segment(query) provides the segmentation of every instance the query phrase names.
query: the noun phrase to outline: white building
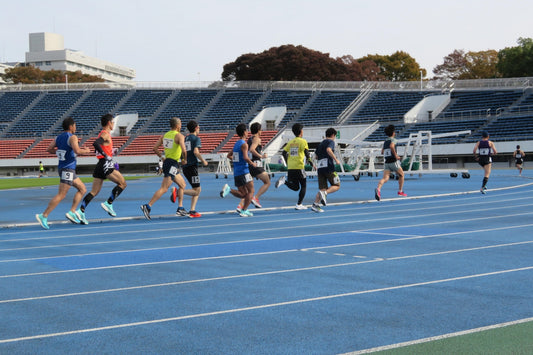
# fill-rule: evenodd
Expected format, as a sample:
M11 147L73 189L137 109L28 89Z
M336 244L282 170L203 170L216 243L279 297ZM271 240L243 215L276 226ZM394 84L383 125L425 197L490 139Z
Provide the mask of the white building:
M135 70L116 64L88 56L80 51L76 51L64 48L64 43L63 36L59 34L49 33L29 33L29 52L26 52L26 63L34 66L42 70L80 71L85 74L100 76L105 80L111 82L119 82L130 81L135 78Z

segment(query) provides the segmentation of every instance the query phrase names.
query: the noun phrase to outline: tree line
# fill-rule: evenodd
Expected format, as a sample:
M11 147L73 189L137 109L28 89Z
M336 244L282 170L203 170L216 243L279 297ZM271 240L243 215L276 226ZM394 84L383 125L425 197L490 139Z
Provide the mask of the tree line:
M398 51L390 55L369 55L357 59L349 55L333 58L329 54L307 48L301 45L295 46L290 44L271 48L260 53L250 53L239 56L235 61L225 64L221 76L222 81L242 81L246 80L265 81L414 81L427 76L427 70L420 67L419 63L406 52ZM519 38L516 46L499 50L473 51L455 50L443 58L443 63L438 65L432 70L435 79L445 79L458 80L521 77L533 76L533 38ZM69 83L82 82L104 82L101 77L81 73L81 71L71 72L57 70L43 71L31 65L6 69L0 76L6 83L25 84L65 83L67 74Z

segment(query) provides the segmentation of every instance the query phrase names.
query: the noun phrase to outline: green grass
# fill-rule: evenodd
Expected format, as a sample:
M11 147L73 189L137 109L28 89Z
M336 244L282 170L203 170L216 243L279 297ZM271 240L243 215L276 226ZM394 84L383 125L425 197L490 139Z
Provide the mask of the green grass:
M53 186L59 184L59 177L54 178L48 177L41 178L12 178L0 179L0 190L20 188L40 187L47 186ZM135 180L148 177L150 176L125 176L125 180ZM80 177L84 183L92 183L94 177Z

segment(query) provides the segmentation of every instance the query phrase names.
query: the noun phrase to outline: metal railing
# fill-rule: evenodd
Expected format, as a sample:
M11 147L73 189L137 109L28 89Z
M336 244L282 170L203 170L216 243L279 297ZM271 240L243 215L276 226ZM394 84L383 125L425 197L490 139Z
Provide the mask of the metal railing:
M334 81L309 82L305 81L213 81L177 82L138 82L108 83L85 83L53 84L30 84L0 85L0 91L38 91L71 90L120 89L234 89L257 90L335 90L362 90L372 85L373 90L392 91L418 91L422 90L435 91L465 89L525 89L530 87L533 78L525 77L523 78L483 79L475 80L427 80L423 82L422 89L419 81L394 82L390 81L366 82Z

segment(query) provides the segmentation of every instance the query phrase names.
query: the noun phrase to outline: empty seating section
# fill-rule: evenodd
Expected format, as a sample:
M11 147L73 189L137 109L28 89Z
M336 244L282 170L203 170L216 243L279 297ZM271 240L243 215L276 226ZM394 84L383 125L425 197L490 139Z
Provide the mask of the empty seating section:
M120 152L120 155L155 155L153 148L160 137L160 135L148 135L144 136L140 136L136 138L127 146ZM161 148L160 151L164 149Z
M0 159L13 159L18 157L22 153L30 146L34 143L35 139L15 139L13 140L0 140Z
M169 118L177 116L182 120L182 127L185 128L188 121L192 119L196 119L199 114L204 110L217 94L217 90L180 90L177 94L162 111L148 126L144 132L147 133L156 133L168 130L169 126Z
M27 152L24 156L24 158L49 158L54 156L47 152L47 149L50 144L54 139L55 138L45 138L40 141L31 148L31 150Z
M226 138L228 134L227 132L218 132L204 133L200 132L199 137L200 137L202 146L199 153L212 153L222 142Z
M476 120L454 121L445 122L445 121L418 123L411 125L406 129L402 131L402 134L397 138L408 138L410 133L416 133L419 131L431 131L433 135L441 133L447 133L459 131L470 130L473 132L479 129L486 121L482 119ZM473 134L461 134L461 135L437 138L432 138L432 144L452 144L457 143L467 137L471 136Z
M40 101L25 114L9 129L5 135L9 138L20 137L39 137L46 133L52 126L58 122L62 117L76 102L83 94L83 91L59 91L57 92L49 92L44 95Z
M354 123L365 123L372 122L376 120L387 121L393 121L402 120L405 114L410 110L427 95L431 93L423 91L411 92L395 91L389 92L379 91L374 93L360 109L346 121L347 124Z
M119 111L124 113L129 112L136 112L139 117L151 117L155 112L172 93L172 90L136 90L132 96L119 108Z
M512 107L511 110L512 113L516 113L529 112L529 113L533 112L533 92L530 92L516 107Z
M315 99L299 118L298 121L303 122L307 126L312 126L333 125L338 117L354 99L358 96L359 92L340 92L332 91L334 92L322 91Z
M30 91L23 91L19 92L6 92L0 96L0 122L8 123L13 121L29 104L39 96L40 92Z
M454 91L451 95L451 105L438 117L445 118L464 118L482 116L496 115L500 111L508 107L524 95L522 90L481 90L479 91Z
M207 131L222 130L233 130L245 117L263 94L263 91L247 91L233 90L224 92L216 102L206 113L204 117L200 119L199 123L202 127L202 129Z
M490 139L496 141L508 141L529 140L533 140L533 118L530 116L520 117L501 117L487 125L483 130L486 130L490 135ZM470 138L469 141L472 142L479 140L479 135Z
M129 137L114 137L115 148L121 148L121 155L153 155L152 149L159 136L169 129L169 119L174 116L182 118L182 132L187 133L186 125L189 120L197 119L201 127L200 137L202 141L201 153L229 152L237 138L234 134L234 128L238 123L246 121L265 107L283 105L287 108L287 113L274 131L263 131L263 144L267 143L280 129L297 121L306 126L336 126L339 115L356 99L360 92L353 90L332 90L274 89L270 91L227 88L223 89L208 88L204 89L162 89L158 90L136 89L132 91L107 89L59 91L0 91L0 159L15 159L24 153L24 158L38 158L51 157L45 150L52 139L62 131L61 121L68 113L77 121L77 134L90 148L100 125L100 117L107 112L137 112L140 118L128 134L136 138L128 142ZM473 142L479 139L479 131L487 129L495 141L533 140L533 102L533 89L464 90L459 89L452 92L450 104L434 121L404 125L403 116L432 91L374 91L360 108L344 124L368 123L380 119L381 126L365 140L374 142L386 139L382 129L390 123L396 124L399 138L407 138L410 133L429 130L436 134L470 129L474 134L451 137L433 138L433 144L446 144ZM25 153L37 138L38 143ZM230 134L234 136L221 147Z
M112 111L118 103L128 92L124 90L95 90L88 95L74 110L71 115L76 121L77 134L81 136L89 134L100 125L100 119L104 114L112 112ZM62 127L60 125L54 133L58 134L62 131Z
M219 150L219 153L226 153L232 150L235 143L238 139L238 137L235 133L230 140ZM261 137L261 143L264 147L277 133L277 131L263 131Z

